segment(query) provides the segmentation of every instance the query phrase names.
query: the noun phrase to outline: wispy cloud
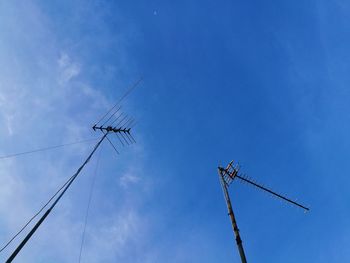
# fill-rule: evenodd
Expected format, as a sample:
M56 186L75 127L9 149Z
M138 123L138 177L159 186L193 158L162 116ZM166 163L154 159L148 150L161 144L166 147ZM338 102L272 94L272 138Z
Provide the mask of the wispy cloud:
M120 177L119 182L122 187L127 188L128 186L138 184L140 182L141 178L130 171L124 174Z
M24 150L87 138L96 137L90 130L90 125L108 106L114 104L103 93L91 85L85 76L84 65L69 47L57 44L54 40L54 33L50 27L49 20L36 4L29 2L14 8L14 4L1 4L0 17L0 38L7 40L0 43L0 67L4 73L0 79L0 118L4 124L0 129L1 141L0 140L1 152L6 153ZM0 162L0 226L1 230L0 245L6 242L23 224L76 169L91 149L91 145L79 145L67 150L63 149L55 153L41 154ZM38 257L47 262L53 262L54 257L58 262L71 262L77 259L77 253L80 243L85 202L79 195L85 194L89 184L89 167L86 167L83 178L78 182L81 187L75 187L64 199L63 204L56 209L54 214L44 223L38 235L34 236L37 242L30 242L27 249L22 251L16 262L38 262ZM85 262L112 262L123 250L142 230L138 226L140 218L134 206L117 213L91 214L92 221L104 223L89 227L85 250ZM136 174L125 174L119 182L123 187L140 182ZM0 261L5 261L13 246L0 255ZM5 27L17 29L13 31L5 30ZM101 260L101 255L105 255L106 261ZM28 39L28 27L32 37ZM13 19L18 16L22 19Z
M78 76L81 70L79 65L76 63L72 61L68 54L63 52L60 56L57 62L58 62L58 64L60 72L60 82L63 83L63 84L68 82L75 77Z

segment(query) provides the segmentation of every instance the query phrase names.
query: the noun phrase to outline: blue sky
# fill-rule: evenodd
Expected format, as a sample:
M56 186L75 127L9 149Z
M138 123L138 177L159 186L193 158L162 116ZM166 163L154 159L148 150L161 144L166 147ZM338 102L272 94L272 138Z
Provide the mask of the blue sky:
M311 213L306 213L239 182L235 182L229 190L249 262L346 262L350 261L349 238L350 234L349 171L349 88L349 3L345 1L309 1L305 2L269 1L34 1L0 1L0 155L96 137L90 126L142 75L144 80L123 105L126 112L138 119L134 134L138 144L122 149L118 157L107 143L103 144L87 229L82 262L240 262L219 182L216 168L234 159L241 163L243 171L258 181L311 207ZM0 161L0 244L4 243L78 167L94 146L90 143ZM50 216L17 258L16 262L77 262L89 190L97 160L98 153ZM0 260L5 260L16 244L0 254Z

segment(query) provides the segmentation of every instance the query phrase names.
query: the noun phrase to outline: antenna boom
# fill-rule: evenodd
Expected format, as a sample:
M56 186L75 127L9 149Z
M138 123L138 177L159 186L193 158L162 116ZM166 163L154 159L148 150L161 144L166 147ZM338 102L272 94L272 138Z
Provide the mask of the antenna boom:
M250 180L239 175L236 175L235 177L241 180L251 184L256 187L269 193L286 201L295 205L308 211L309 211L309 208L302 205L294 201L279 194L273 191Z

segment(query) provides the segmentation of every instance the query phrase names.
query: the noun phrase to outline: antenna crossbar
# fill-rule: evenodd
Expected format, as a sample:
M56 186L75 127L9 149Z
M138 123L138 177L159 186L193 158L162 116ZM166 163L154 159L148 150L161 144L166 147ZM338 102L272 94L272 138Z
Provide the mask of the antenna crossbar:
M120 128L109 126L105 127L101 126L97 126L95 125L92 127L94 131L99 130L109 132L130 134L130 132L131 128L126 128L118 127Z
M131 127L129 125L128 129L125 125L126 123L124 125L120 125L121 123L120 121L118 125L113 127L114 126L108 125L110 126L97 126L96 124L91 128L95 131L99 130L100 131L104 134L108 135L106 134L114 133L118 139L122 146L129 145L137 142L135 140L133 137L130 132L131 131ZM112 139L109 139L108 136L106 138L113 148L118 155L120 153L119 152L116 147L112 141Z

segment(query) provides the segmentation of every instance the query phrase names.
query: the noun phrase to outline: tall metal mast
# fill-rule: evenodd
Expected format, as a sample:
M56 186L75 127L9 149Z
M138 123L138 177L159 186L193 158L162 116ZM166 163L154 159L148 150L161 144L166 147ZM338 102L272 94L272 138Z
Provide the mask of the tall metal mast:
M254 186L261 190L265 191L275 196L301 208L307 211L310 209L298 203L275 192L247 178L246 176L239 173L239 165L234 165L232 160L226 168L218 167L219 178L224 194L227 206L229 216L230 216L232 227L234 232L237 245L241 260L242 263L247 263L247 262L242 242L236 220L234 215L230 198L228 190L229 185L232 183L235 178L237 178Z
M223 178L222 173L222 172L219 167L219 175L220 181L224 194L224 195L226 202L228 211L228 215L230 216L232 227L234 232L237 245L238 249L241 259L242 263L247 263L246 257L245 254L243 247L242 242L237 224L233 211L230 198L227 187L228 187L228 185Z
M97 127L95 124L93 127L94 131L99 130L104 134L99 141L95 146L92 151L82 165L78 169L74 175L70 178L66 185L62 190L58 197L56 198L52 204L42 216L27 235L25 237L15 250L10 256L5 263L9 263L13 261L17 255L29 240L36 231L51 212L56 205L71 185L77 177L88 162L89 162L93 155L101 144L105 138L109 141L115 150L117 151L113 144L107 136L111 133L118 134L127 138L132 142L130 138L134 141L133 136L129 133L131 128L127 128L123 127L124 125L116 127L109 126L105 127L101 126Z
M29 219L25 225L9 240L5 246L0 249L0 253L4 249L20 234L24 231L34 219L42 213L47 206L51 205L45 212L7 260L6 263L10 263L17 255L33 235L47 217L80 173L85 166L90 160L103 141L106 138L118 155L119 153L113 142L113 139L109 139L108 134L115 134L122 146L137 143L129 131L135 126L135 120L122 112L120 112L122 100L132 92L139 84L142 80L142 77L130 87L129 87L122 97L96 122L92 128L95 131L101 131L103 135L85 161L78 169L50 198L36 213L33 217Z

